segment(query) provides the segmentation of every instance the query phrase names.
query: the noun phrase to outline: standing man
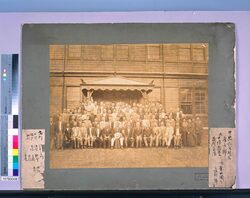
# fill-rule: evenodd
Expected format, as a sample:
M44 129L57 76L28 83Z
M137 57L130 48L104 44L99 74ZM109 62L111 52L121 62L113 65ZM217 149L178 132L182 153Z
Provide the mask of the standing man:
M64 149L66 147L69 148L67 147L72 147L71 135L72 131L70 127L69 123L67 123L65 129L64 133L63 142L64 142L63 145Z
M195 123L195 125L196 139L197 137L196 142L199 147L201 145L202 135L203 125L202 127L202 122L199 117L197 117Z
M56 128L56 134L57 144L56 148L59 149L63 149L63 144L62 146L63 142L63 133L64 129L63 125L62 118L60 115L59 118Z
M187 146L187 139L188 127L188 123L186 119L185 118L182 120L181 127L181 134L183 146Z
M53 117L50 117L50 149L53 150L56 148L56 141L55 128L55 124L53 120Z
M173 125L172 127L171 123L168 122L166 128L167 143L167 147L168 149L171 145L172 140L173 138L174 132Z
M179 118L176 118L176 124L174 138L174 144L175 148L180 148L181 146L181 140L180 127L180 123Z

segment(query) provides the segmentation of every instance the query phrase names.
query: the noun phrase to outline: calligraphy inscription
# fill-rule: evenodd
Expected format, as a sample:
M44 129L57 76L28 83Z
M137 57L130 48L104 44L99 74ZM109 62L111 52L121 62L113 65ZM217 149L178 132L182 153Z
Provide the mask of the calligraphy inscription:
M209 187L231 187L235 184L236 170L236 165L235 161L236 157L235 134L235 129L233 128L211 128L210 130L209 147L210 145L209 152Z
M44 188L44 166L45 154L44 150L45 140L45 130L43 129L29 129L27 130L23 130L22 135L22 186L24 189L31 188Z

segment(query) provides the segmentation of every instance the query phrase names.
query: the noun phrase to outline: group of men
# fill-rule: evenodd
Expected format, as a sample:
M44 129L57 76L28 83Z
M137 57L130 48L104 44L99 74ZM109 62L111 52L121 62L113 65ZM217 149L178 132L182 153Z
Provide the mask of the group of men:
M79 107L71 109L66 109L61 113L52 114L50 118L50 129L51 149L64 149L71 148L75 149L96 148L126 148L133 147L137 148L146 147L171 147L180 148L184 146L200 146L202 138L203 124L199 117L193 118L194 119L188 118L180 111L165 111L161 103L155 102L149 102L145 104L139 103L130 104L123 102L97 102L92 100L81 104Z

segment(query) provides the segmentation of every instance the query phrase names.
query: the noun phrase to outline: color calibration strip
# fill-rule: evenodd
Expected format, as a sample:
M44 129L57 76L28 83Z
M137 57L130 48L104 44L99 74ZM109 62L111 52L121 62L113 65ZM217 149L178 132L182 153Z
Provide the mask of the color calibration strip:
M3 55L0 57L1 61L0 70L1 71L0 90L0 132L1 130L0 137L0 155L1 179L4 181L14 181L19 174L19 166L18 162L19 157L18 142L19 138L18 135L18 55Z
M9 129L8 132L8 176L18 176L19 169L18 166L18 134L18 130L16 129Z

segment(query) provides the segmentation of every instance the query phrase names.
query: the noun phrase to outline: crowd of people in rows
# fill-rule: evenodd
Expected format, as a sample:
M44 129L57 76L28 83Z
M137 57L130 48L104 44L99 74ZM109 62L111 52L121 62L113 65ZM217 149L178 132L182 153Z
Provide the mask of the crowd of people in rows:
M62 113L56 113L51 115L50 120L51 149L70 149L105 148L128 148L155 147L178 148L192 146L200 146L201 144L203 128L203 123L199 117L188 117L180 111L165 111L161 103L156 102L140 103L134 103L130 104L123 102L99 102L91 100L81 104L79 107L71 109L64 109Z

